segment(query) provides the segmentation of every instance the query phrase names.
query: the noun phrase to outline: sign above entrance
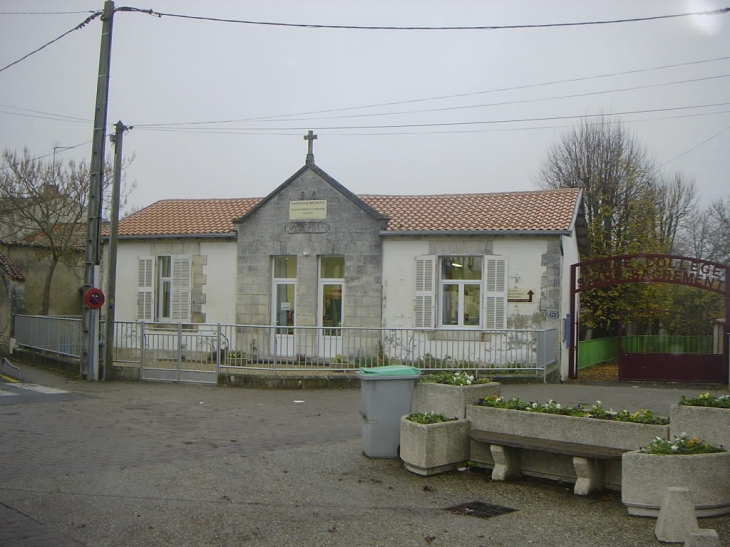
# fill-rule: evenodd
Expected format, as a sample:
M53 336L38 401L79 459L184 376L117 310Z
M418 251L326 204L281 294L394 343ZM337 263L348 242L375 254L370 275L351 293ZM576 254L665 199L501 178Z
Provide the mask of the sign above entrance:
M327 200L298 200L290 202L289 219L292 220L326 220L327 216Z
M665 283L678 284L695 287L722 294L726 294L726 266L696 258L667 255L646 255L621 256L600 259L579 263L579 274L576 292L626 283Z

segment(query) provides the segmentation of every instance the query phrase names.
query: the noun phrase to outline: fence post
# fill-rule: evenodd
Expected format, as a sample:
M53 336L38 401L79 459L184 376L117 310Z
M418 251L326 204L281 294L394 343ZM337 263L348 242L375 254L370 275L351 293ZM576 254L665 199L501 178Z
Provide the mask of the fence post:
M216 363L216 377L218 378L220 375L221 355L222 351L221 344L221 325L219 322L217 325L217 340Z
M141 382L144 378L143 371L145 364L146 356L145 345L145 335L146 337L145 328L145 323L142 321L138 323L138 327L140 332L139 338L140 344L140 358L139 379Z
M179 382L181 379L182 357L182 324L180 321L178 324L178 338L177 345L178 349L177 356L177 381Z

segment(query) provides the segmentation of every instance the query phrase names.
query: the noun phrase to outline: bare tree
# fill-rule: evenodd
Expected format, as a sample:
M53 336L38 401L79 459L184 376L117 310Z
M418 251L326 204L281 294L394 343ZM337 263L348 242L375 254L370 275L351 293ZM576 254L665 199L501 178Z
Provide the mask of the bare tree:
M79 250L84 248L90 177L87 163L70 161L65 164L34 159L26 148L21 156L13 151L5 150L2 155L2 165L0 169L0 237L26 241L34 244L39 254L48 260L48 268L45 275L42 314L48 314L50 309L51 285L56 267L60 263L78 266ZM111 183L111 175L104 178Z
M676 172L669 176L661 176L655 187L656 213L658 236L666 247L668 252L673 253L678 251L675 247L677 236L687 220L693 217L697 209L696 186L694 179L689 179L680 172Z
M708 244L709 250L708 259L725 264L730 264L730 198L714 200L708 208L708 214L710 226L710 236Z
M591 256L606 256L626 252L627 247L636 245L635 237L646 232L647 225L639 229L631 226L635 221L646 222L650 216L653 200L654 167L643 148L622 126L618 121L604 116L597 121L582 120L579 126L565 133L560 140L549 149L548 155L536 184L543 189L568 188L583 188L586 220L592 235ZM654 237L648 233L644 243L650 244Z

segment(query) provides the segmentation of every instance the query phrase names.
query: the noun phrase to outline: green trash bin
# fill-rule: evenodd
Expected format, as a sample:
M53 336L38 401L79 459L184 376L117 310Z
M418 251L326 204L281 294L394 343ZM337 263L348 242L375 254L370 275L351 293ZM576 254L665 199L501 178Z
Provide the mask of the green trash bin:
M420 370L416 367L399 365L370 368L361 368L357 374L361 381L361 414L365 421L362 427L362 448L365 455L372 458L395 458L399 457L400 433L400 417L411 412L414 387L420 378Z

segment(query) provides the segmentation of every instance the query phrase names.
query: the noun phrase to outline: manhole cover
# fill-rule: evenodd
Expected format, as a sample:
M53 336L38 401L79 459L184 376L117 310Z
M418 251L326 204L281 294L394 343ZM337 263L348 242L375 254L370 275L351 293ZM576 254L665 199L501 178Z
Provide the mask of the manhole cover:
M501 506L483 502L476 501L458 505L451 507L445 509L449 511L458 514L483 518L487 518L515 511L515 509L509 507Z

